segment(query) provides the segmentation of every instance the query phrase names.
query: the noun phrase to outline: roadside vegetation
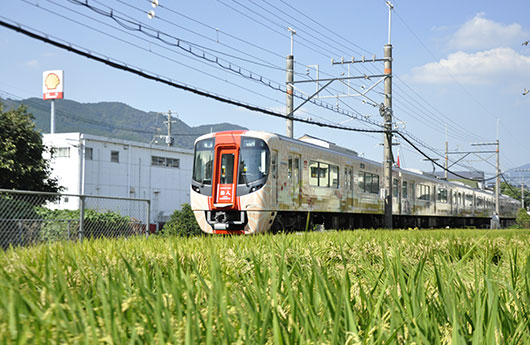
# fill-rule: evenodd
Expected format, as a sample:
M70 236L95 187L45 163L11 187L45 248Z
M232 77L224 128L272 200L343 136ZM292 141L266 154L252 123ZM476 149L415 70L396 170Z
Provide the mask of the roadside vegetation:
M300 234L227 237L164 237L86 240L81 243L63 242L29 248L0 251L0 343L76 343L265 344L411 344L530 344L530 230L451 230L399 231L365 230Z

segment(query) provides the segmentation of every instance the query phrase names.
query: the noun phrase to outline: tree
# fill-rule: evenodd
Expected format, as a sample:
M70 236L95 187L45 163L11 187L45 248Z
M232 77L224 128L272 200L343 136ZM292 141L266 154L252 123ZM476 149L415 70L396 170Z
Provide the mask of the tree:
M164 226L162 232L167 235L174 235L186 237L191 236L201 235L202 232L196 220L193 212L190 205L186 203L181 205L181 211L177 210L171 215L170 219Z
M52 192L57 192L63 189L58 183L57 179L51 177L51 169L48 161L43 158L43 154L46 150L40 134L35 128L34 119L32 114L27 112L27 108L22 105L16 109L4 111L4 106L0 101L0 188Z
M526 229L530 229L530 216L525 209L521 208L518 211L516 218L516 222L519 227L522 228Z

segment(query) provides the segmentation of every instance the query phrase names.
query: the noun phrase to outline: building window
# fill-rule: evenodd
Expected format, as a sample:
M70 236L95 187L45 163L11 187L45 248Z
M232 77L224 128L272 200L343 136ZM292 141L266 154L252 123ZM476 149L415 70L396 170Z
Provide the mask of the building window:
M114 162L119 163L119 151L111 151L111 162Z
M85 147L85 159L88 160L92 160L93 158L93 149L90 147Z
M155 156L152 156L152 165L155 166L161 166L166 167L179 168L180 166L180 159L171 158Z
M70 157L70 147L57 147L59 148L55 148L54 153L55 153L54 156L58 158L63 157Z

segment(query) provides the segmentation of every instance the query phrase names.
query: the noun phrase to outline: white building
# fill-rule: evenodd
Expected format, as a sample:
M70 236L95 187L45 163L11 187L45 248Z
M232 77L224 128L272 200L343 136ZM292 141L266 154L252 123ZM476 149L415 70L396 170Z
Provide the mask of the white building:
M190 202L189 193L193 160L193 151L180 148L159 146L124 140L102 137L79 133L61 133L57 134L43 134L43 141L45 145L54 149L54 153L51 162L54 176L58 178L59 184L65 187L64 193L118 197L151 199L151 211L150 218L152 223L167 221L174 210L181 208L181 204ZM64 209L75 209L79 207L78 198L64 198L57 207Z

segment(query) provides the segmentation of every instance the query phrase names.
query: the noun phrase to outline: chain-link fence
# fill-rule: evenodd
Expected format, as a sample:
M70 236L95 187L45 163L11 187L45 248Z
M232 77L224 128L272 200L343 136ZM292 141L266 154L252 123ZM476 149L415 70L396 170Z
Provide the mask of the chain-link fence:
M6 249L12 246L23 246L53 241L68 240L81 240L85 238L116 237L125 237L139 235L149 236L149 224L150 201L146 199L137 199L69 194L6 190L0 188L0 249Z

